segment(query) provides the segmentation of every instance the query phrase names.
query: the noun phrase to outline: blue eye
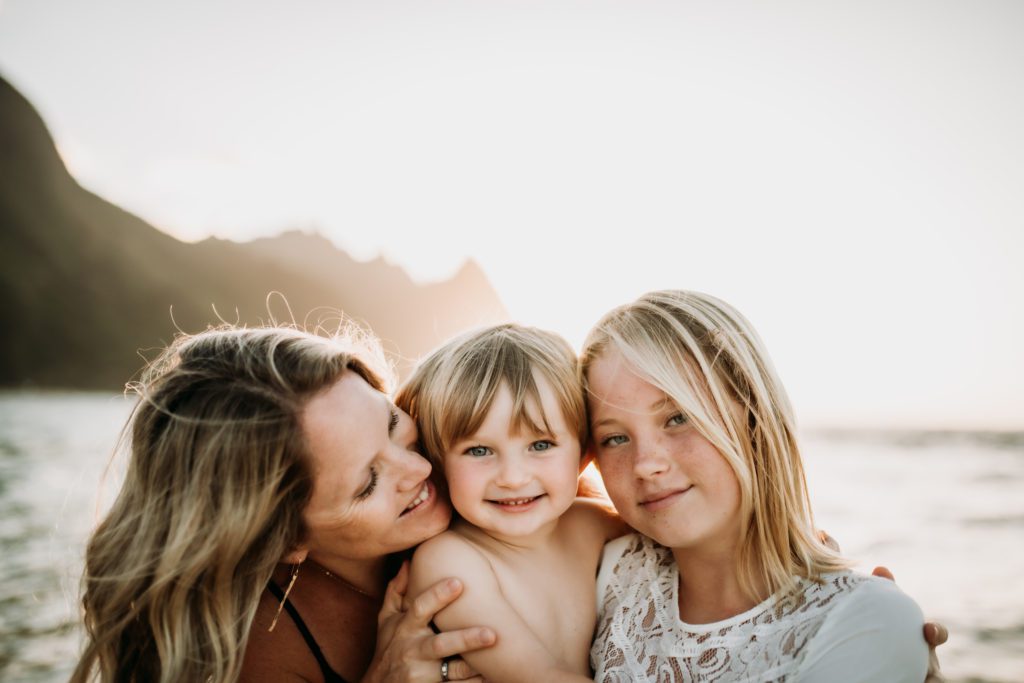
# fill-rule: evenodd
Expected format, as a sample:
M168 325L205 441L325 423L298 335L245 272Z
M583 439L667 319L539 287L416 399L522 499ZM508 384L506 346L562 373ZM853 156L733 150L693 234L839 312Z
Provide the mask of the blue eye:
M487 447L478 445L467 448L464 452L464 454L474 457L483 457L491 454L491 449Z
M667 426L677 426L687 423L687 418L680 413L676 413L669 418L667 422Z
M599 442L602 447L612 447L621 445L627 442L628 438L624 435L617 434L615 435L610 435Z
M539 440L534 442L530 445L530 449L536 451L546 451L555 446L556 444L549 440Z

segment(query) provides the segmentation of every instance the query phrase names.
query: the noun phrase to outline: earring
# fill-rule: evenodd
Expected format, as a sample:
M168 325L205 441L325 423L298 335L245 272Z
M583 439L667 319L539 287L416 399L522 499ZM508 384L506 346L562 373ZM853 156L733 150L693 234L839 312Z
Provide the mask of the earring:
M301 563L299 564L292 565L291 578L282 597L272 622L268 629L268 632L272 632L275 628L282 610L290 592L292 589L296 581Z

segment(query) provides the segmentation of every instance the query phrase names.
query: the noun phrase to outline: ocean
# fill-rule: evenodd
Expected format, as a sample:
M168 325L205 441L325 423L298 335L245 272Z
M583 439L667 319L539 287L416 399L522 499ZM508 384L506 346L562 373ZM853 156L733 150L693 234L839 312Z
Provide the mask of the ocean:
M882 563L893 571L901 588L918 601L928 618L942 622L950 629L950 641L938 651L943 670L949 682L1019 683L1024 680L1024 433L810 431L803 435L804 458L818 526L832 535L865 572ZM91 393L0 392L0 681L67 681L80 647L78 588L85 539L100 513L116 494L119 468L107 466L132 403L121 396Z

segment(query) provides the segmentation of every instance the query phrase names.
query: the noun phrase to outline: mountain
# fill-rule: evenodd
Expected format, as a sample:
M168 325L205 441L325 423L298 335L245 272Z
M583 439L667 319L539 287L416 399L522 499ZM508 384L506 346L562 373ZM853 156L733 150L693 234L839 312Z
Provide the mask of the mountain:
M40 116L23 96L0 77L0 321L0 386L118 389L181 330L193 333L221 320L255 325L268 319L268 293L280 292L288 303L271 298L275 318L311 322L340 312L370 326L402 368L445 338L466 328L507 319L507 312L479 266L469 261L451 280L425 285L414 283L402 269L381 260L358 262L320 235L294 232L246 243L209 239L193 244L181 242L81 187L68 173Z

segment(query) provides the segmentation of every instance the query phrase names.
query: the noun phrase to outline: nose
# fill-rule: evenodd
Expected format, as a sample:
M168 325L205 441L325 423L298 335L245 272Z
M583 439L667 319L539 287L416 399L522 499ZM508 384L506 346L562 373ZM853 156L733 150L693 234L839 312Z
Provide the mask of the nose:
M393 454L392 462L398 473L397 482L399 491L410 491L420 486L430 473L432 469L431 464L422 456L418 453L396 444L392 449Z
M531 477L528 469L522 459L514 456L504 455L501 458L495 482L499 487L510 489L515 489L523 487L529 482Z
M670 461L668 446L662 438L655 438L643 443L637 444L633 465L634 475L639 479L649 479L665 473L670 467Z

